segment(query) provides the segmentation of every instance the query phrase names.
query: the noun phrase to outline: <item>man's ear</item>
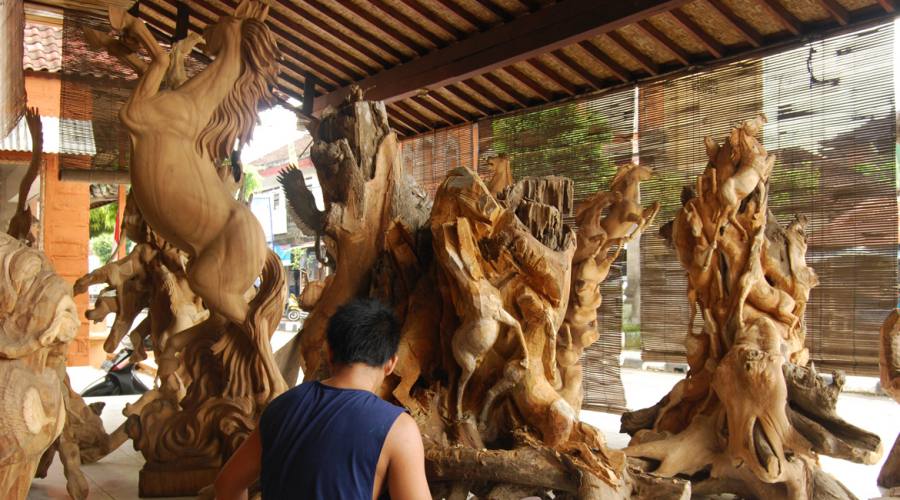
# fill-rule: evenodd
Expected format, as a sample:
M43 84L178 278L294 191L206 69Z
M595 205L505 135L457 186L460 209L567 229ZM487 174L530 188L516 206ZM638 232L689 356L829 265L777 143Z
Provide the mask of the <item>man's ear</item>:
M399 358L396 354L392 356L384 366L384 370L385 376L390 375L394 370L397 364Z

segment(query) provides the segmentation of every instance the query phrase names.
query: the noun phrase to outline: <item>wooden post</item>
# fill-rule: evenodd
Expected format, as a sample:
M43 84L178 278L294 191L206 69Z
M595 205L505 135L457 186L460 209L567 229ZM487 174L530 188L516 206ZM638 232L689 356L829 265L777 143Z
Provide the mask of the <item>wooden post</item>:
M125 210L126 196L127 192L125 185L118 185L118 202L116 222L119 239L126 238L124 231L122 228ZM126 244L119 244L117 247L116 259L123 259L126 254Z

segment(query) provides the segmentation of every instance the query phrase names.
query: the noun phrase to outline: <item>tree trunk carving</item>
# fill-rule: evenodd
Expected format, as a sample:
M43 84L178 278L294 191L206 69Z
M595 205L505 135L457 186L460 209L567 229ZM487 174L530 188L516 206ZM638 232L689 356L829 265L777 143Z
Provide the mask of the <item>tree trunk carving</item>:
M768 179L776 161L755 138L766 121L763 115L735 127L722 145L707 138L708 166L693 188L686 188L677 217L664 230L688 276L691 319L685 342L690 373L656 406L623 415L621 428L634 436L625 453L656 461L655 475L692 478L694 493L727 493L764 498L853 498L845 488L818 468L818 452L862 463L875 463L882 453L879 437L840 420L834 409L844 376L836 373L830 386L808 364L808 351L804 346L806 327L803 317L810 290L819 283L814 271L806 265L805 218L799 216L784 229L767 208ZM700 331L692 329L697 310L704 321Z

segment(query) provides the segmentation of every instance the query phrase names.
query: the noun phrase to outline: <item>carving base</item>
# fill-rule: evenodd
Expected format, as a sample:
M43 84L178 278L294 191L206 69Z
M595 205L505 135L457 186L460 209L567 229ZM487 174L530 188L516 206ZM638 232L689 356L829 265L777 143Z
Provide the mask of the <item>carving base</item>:
M195 468L181 467L177 464L147 464L140 470L139 479L139 497L146 498L188 496L196 496L201 489L213 483L219 470L219 467Z

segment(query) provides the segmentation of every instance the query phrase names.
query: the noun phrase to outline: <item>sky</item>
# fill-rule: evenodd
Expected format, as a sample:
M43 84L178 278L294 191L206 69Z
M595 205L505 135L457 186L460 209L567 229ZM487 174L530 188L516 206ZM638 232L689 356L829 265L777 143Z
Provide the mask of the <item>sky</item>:
M247 164L271 151L276 149L307 134L306 130L297 130L297 117L293 111L279 105L259 113L260 123L256 127L252 138L248 145L244 147L241 156L242 163Z

